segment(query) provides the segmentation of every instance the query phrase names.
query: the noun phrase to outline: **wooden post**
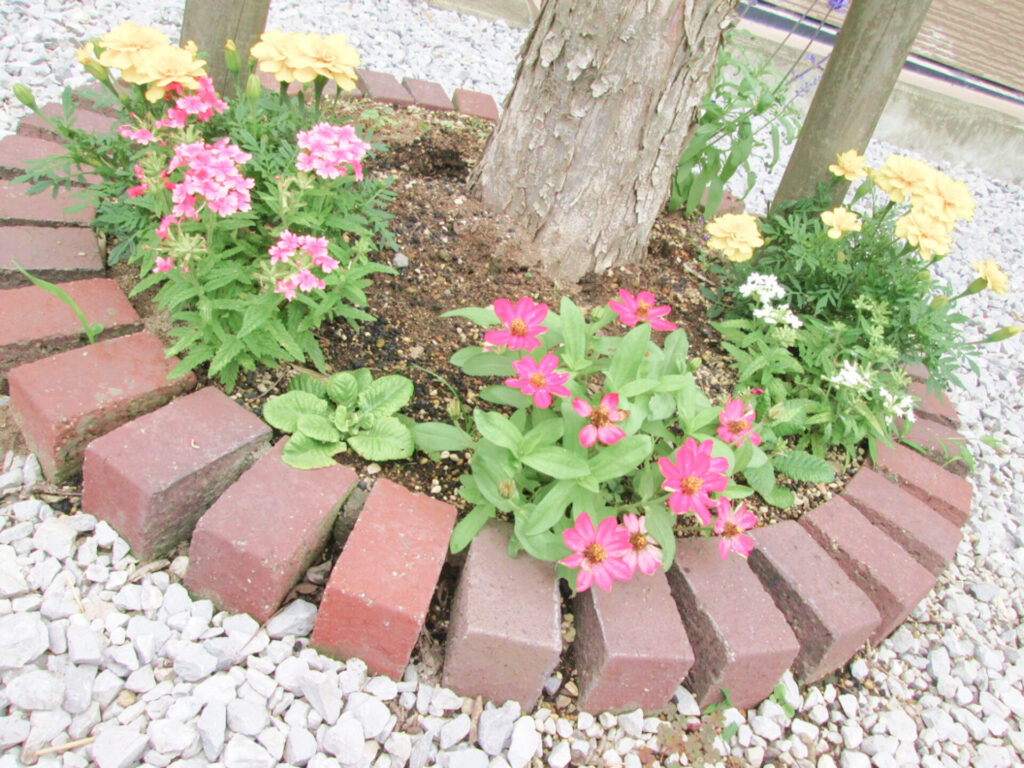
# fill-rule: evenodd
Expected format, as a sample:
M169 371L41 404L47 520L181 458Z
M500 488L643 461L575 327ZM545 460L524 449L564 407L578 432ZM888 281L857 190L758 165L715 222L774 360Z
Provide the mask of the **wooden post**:
M231 93L232 85L227 72L224 59L224 46L227 39L235 40L243 64L247 59L249 50L264 30L271 0L186 0L180 40L182 46L189 40L194 40L200 51L206 55L207 68L219 93Z
M850 149L865 150L929 8L931 0L853 0L781 181L772 205L814 194L818 183L830 181L832 177L827 168L837 153ZM849 185L845 183L836 192L835 204L839 204Z

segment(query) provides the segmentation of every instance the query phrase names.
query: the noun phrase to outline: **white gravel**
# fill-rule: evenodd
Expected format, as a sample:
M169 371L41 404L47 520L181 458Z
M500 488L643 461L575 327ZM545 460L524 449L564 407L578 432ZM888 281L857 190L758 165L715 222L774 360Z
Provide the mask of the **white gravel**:
M209 601L192 601L177 583L183 562L130 583L134 559L110 527L85 515L63 518L32 496L39 472L35 459L8 455L0 471L0 766L15 768L22 753L95 735L93 745L39 757L40 766L123 768L145 766L356 766L526 766L535 757L552 768L575 764L640 767L642 745L657 751L665 728L676 731L697 709L685 688L677 692L678 717L644 717L642 712L564 719L545 708L523 714L514 703L487 709L477 718L470 702L419 680L412 666L400 683L368 676L362 662L337 663L304 648L310 625L311 607L297 602L235 655L256 630L250 618L215 613ZM985 351L978 374L964 373L965 390L952 394L968 437L996 436L1004 450L991 450L973 439L975 499L957 558L909 620L878 648L864 652L834 682L798 689L787 676L784 701L767 701L754 711L727 710L718 726L731 723L731 738L714 744L749 765L844 766L961 766L1006 767L1024 762L1024 483L1022 336ZM499 100L510 87L523 31L403 0L335 2L272 2L269 27L349 34L368 68L493 93ZM0 136L9 134L25 111L9 93L14 81L30 84L41 103L57 99L61 88L89 83L73 59L75 46L126 19L157 26L176 38L182 0L6 0L0 8ZM979 204L974 220L960 229L956 251L939 265L940 275L961 288L975 276L969 262L994 258L1011 277L1011 295L1003 299L986 291L963 302L978 337L1024 316L1021 282L1024 188L987 178L972 169L936 164L967 183ZM763 174L747 205L760 211L777 183L777 175ZM899 148L873 143L867 154L873 165Z

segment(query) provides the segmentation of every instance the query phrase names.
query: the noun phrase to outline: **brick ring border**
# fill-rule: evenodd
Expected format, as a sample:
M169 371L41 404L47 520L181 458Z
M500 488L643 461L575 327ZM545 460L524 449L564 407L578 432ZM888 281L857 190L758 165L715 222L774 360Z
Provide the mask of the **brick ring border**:
M754 530L757 547L749 560L720 560L710 540L679 540L676 561L668 573L619 584L611 595L591 590L575 598L580 710L662 709L683 680L702 707L719 699L722 685L728 688L735 706L752 707L768 696L787 668L801 682L812 683L840 669L865 642L876 644L896 629L933 587L940 572L953 559L974 493L962 462L952 462L952 472L938 462L959 444L957 415L943 395L926 391L927 370L914 366L912 392L921 399L909 438L931 454L929 458L901 445L878 448L877 464L866 463L842 493L801 518ZM213 526L203 511L228 502L242 480L260 487L252 472L274 458L265 424L231 410L232 400L207 390L179 397L196 386L192 378L171 389L142 381L136 396L112 395L100 409L62 404L63 433L25 387L57 366L96 366L99 353L151 355L149 334L138 333L140 322L112 281L98 279L104 268L80 237L87 216L62 214L62 206L29 205L12 184L0 188L0 224L7 234L46 244L44 256L28 251L21 261L79 293L90 317L106 322L110 339L78 350L78 324L52 321L49 304L3 263L0 271L0 388L10 374L12 414L49 476L75 474L84 454L98 468L102 447L138 421L170 417L171 409L208 408L215 424L234 417L241 431L188 476L165 479L166 488L198 487L203 507L191 509L182 535L179 510L142 522L165 541ZM359 655L378 671L399 677L418 635L444 558L455 509L436 499L378 480L388 500L351 504L355 473L341 466L334 476L335 502L312 501L307 528L321 538L346 499L339 521L353 530L329 581L313 633L313 644L337 655ZM510 532L494 522L470 546L459 578L445 658L444 683L464 695L516 700L531 709L561 656L560 601L552 563L500 557ZM342 582L374 560L374 548L389 540L385 507L407 509L426 505L436 530L421 530L425 565L409 575L433 575L418 585L417 595L381 594L385 613L359 612ZM352 94L387 104L456 112L495 122L499 109L492 96L457 88L450 99L439 84L360 69L360 88ZM23 161L51 153L54 134L33 114L20 122L17 135L0 140L0 180L24 171ZM263 602L240 604L229 594L212 593L266 621L297 578L296 565L267 577L276 585ZM79 122L101 131L113 125L113 117L80 110ZM388 643L373 635L375 621L405 627ZM210 593L197 571L187 579L194 591ZM209 466L240 480L227 487L222 476L211 481ZM333 603L361 620L340 623ZM83 505L103 483L83 486ZM125 530L137 543L151 534Z

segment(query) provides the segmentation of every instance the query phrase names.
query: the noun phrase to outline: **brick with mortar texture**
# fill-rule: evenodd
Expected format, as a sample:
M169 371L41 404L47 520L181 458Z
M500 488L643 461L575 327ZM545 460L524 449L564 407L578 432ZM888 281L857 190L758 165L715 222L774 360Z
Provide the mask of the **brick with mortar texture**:
M631 580L614 584L609 594L595 587L579 594L575 600L576 635L575 648L580 690L577 704L580 709L594 713L614 710L661 709L667 706L680 681L685 678L694 663L694 654L674 602L665 574L659 570L650 576L637 572Z
M900 486L929 505L957 526L962 526L966 521L970 511L973 487L969 481L947 470L916 451L900 444L890 447L879 444L877 448L877 458L875 470L898 482Z
M753 530L756 546L749 558L749 564L786 618L800 642L800 651L792 667L795 678L805 683L815 682L845 664L876 630L882 618L869 598L849 578L838 564L816 543L808 532L794 521L783 521Z
M928 392L926 383L918 381L913 381L908 390L910 394L918 398L920 402L914 407L918 416L932 420L951 427L956 427L959 423L959 418L955 409L944 392Z
M560 597L553 563L540 561L523 553L514 558L508 557L507 548L512 529L509 524L490 521L470 544L454 600L446 647L443 684L464 695L499 701L514 699L527 711L533 710L545 683L557 664L561 653L560 616Z
M954 557L960 538L960 529L925 503L865 466L844 489L842 497L859 511L870 521L881 528L936 577Z
M415 102L414 97L393 75L357 68L358 82L362 93L377 102L401 106L412 106Z
M200 515L270 446L271 429L254 415L214 387L206 387L134 420L93 441L86 449L83 466L82 510L108 522L126 539L140 560L153 560L188 540Z
M31 284L15 267L15 263L37 277L55 282L103 277L104 269L96 238L91 230L78 227L4 226L0 243L0 288L10 288Z
M403 78L402 84L414 99L416 106L435 111L455 111L454 104L440 85L435 82L412 78Z
M358 478L353 470L342 465L312 470L301 470L289 466L281 459L283 438L234 482L200 518L194 529L189 550L189 566L185 580L185 586L197 596L210 599L225 610L248 613L260 623L269 619L323 548L338 511Z
M190 373L173 381L167 378L178 358L165 358L163 343L151 333L141 332L71 350L14 368L9 373L10 408L30 450L36 454L47 478L52 482L63 482L79 473L85 448L90 441L136 417L160 407L176 395L194 388L197 379Z
M876 646L902 623L935 584L936 578L908 554L900 546L841 497L835 497L805 515L800 521L818 544L836 560L850 578L874 603L882 618L880 625L869 641Z
M6 391L6 372L11 368L86 343L81 324L73 310L52 294L36 286L0 290L0 391ZM100 323L105 327L99 339L110 338L142 330L141 320L115 282L107 279L91 279L65 283L60 286L76 303L90 323Z
M39 160L53 156L63 154L64 150L62 146L54 141L17 135L13 135L0 139L0 179L11 179L26 172L30 164L29 161Z
M456 513L452 506L423 494L417 494L386 479L379 479L373 486L328 580L311 637L311 645L327 655L340 658L359 657L375 672L400 680L424 624L433 594L445 557Z
M967 476L967 467L963 460L958 458L965 443L965 439L954 429L948 426L928 419L918 418L913 424L905 439L909 442L919 445L930 459L942 465L951 472L961 476Z
M0 185L0 225L9 226L19 225L32 226L88 226L95 217L95 209L90 204L75 212L67 212L68 207L81 205L83 201L74 197L65 189L60 189L55 197L49 190L36 195L28 195L29 184L17 184L8 180L1 180Z
M111 117L91 110L79 108L75 110L72 119L72 128L102 135L111 133L114 126L118 121ZM18 124L17 135L59 142L60 138L51 124L39 116L33 113L22 119ZM51 119L63 119L63 107L57 103L50 103L42 107L40 111L47 117Z
M499 112L497 104L491 95L459 88L454 91L452 99L457 111L466 115L479 118L496 123L499 118Z
M756 705L769 695L786 670L790 668L800 649L798 641L783 615L743 558L732 556L725 560L720 559L716 541L702 537L678 540L675 562L669 572L669 583L695 655L696 660L684 684L695 696L702 708L722 699L721 688L729 689L733 706L743 708Z

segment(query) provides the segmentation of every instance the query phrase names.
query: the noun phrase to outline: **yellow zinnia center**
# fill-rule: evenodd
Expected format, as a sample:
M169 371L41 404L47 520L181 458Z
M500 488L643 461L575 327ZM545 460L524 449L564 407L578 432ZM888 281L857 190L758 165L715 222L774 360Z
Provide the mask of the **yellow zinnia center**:
M683 479L680 484L680 491L685 494L690 495L696 494L702 487L702 479L695 476L690 476Z
M583 554L587 561L592 564L598 564L602 562L606 559L607 555L605 548L601 545L595 542L587 546Z
M521 337L526 335L528 330L526 322L517 316L511 323L509 327L510 333L515 336Z
M535 372L529 376L529 383L534 387L538 389L542 388L546 384L546 380L544 375L539 372Z

